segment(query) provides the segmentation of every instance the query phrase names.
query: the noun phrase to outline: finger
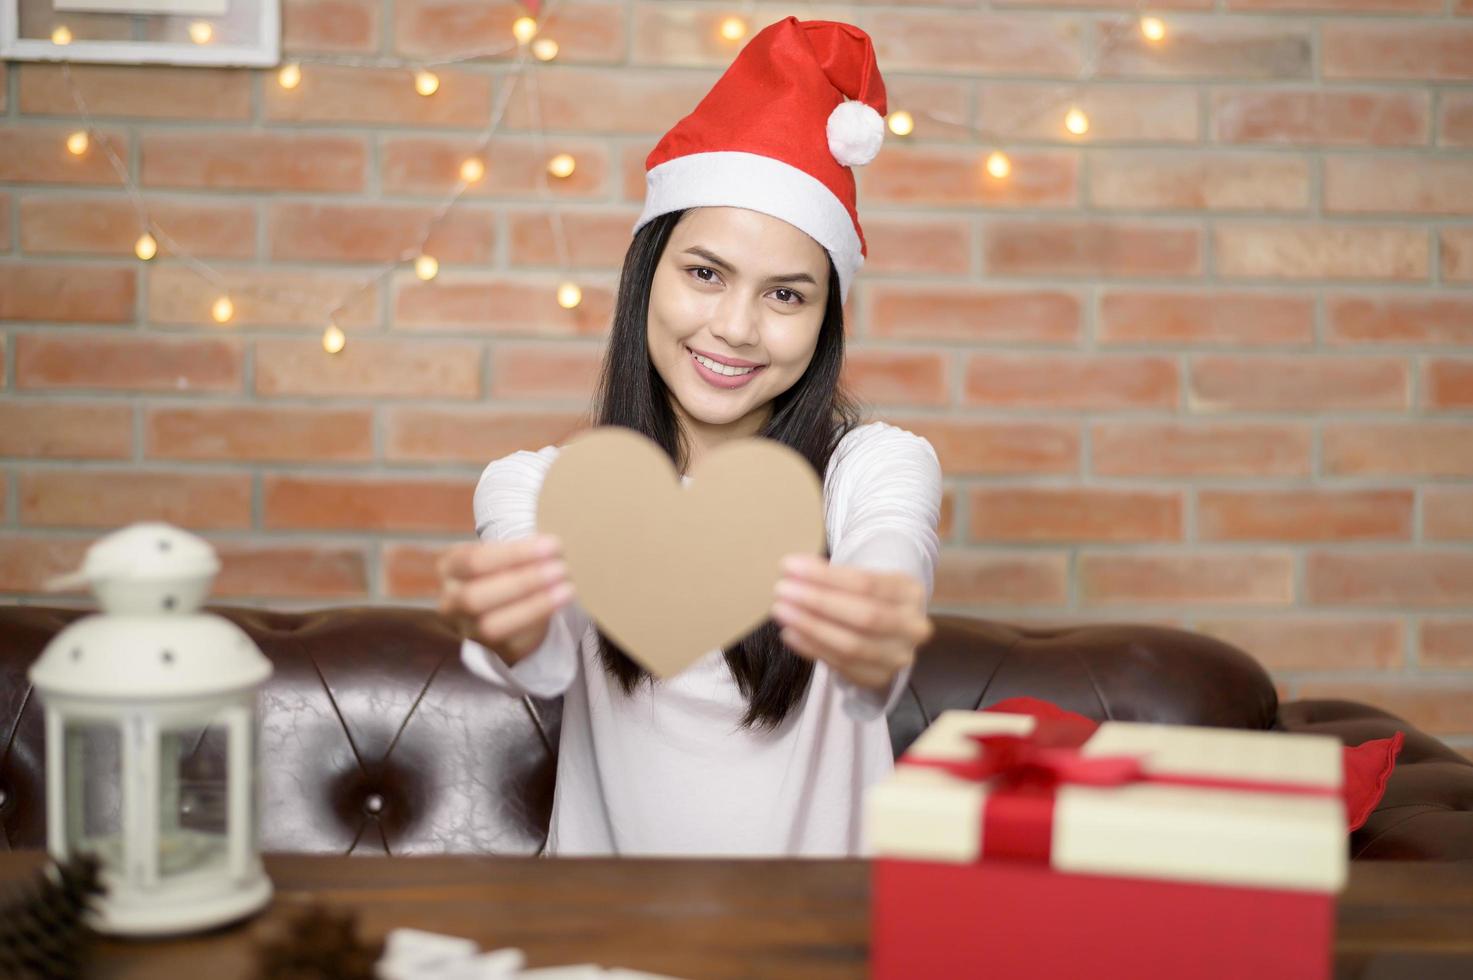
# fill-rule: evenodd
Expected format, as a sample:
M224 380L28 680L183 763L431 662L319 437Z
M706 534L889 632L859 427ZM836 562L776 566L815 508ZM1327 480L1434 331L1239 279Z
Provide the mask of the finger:
M814 582L836 589L866 595L896 603L924 601L924 588L918 580L907 574L899 572L882 572L850 566L832 564L812 556L805 555L784 561L783 568L788 575L806 581Z
M474 616L480 616L496 608L519 600L538 590L552 588L567 580L567 566L559 559L543 559L536 562L481 576L459 584L452 609Z
M774 617L778 623L802 634L820 649L824 658L844 661L864 658L875 641L870 638L842 624L825 619L781 600L773 606Z
M560 541L544 534L510 541L482 542L468 542L450 549L444 556L443 578L469 579L528 562L560 554Z
M538 558L519 564L464 578L450 577L443 578L438 606L441 614L462 614L481 615L491 605L523 595L540 582L556 582L565 577L567 571L559 558ZM484 548L484 545L472 544L471 548Z
M795 606L804 611L869 635L882 637L901 636L909 638L914 634L913 611L903 606L856 593L827 588L818 583L784 578L775 590L779 600Z
M482 615L475 620L478 629L482 635L494 641L513 635L550 616L573 596L572 582L564 582L550 589L536 591L521 599Z
M448 580L451 576L451 568L461 560L460 556L462 552L479 547L479 542L468 542L455 545L442 551L436 560L436 575L442 581Z
M885 668L868 664L847 662L835 663L825 650L808 636L793 628L785 628L780 633L780 639L795 652L810 659L826 661L835 670L850 681L865 686L876 687L888 682L894 673Z

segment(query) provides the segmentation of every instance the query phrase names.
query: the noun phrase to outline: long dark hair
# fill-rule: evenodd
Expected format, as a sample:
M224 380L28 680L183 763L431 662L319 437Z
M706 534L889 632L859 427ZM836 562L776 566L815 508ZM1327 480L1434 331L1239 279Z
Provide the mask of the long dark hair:
M625 426L650 438L666 451L679 472L684 472L689 446L671 402L672 395L650 360L647 337L648 308L654 273L673 229L685 211L675 211L658 216L636 231L623 263L611 333L591 414L594 424ZM844 347L844 322L838 275L830 257L828 298L815 352L805 373L794 385L773 400L770 417L758 434L789 446L809 461L821 482L839 440L861 421L861 406L840 387ZM812 662L788 649L779 638L779 626L770 619L724 651L725 659L748 706L741 727L775 729L804 697L812 675ZM600 661L628 695L651 675L598 630Z

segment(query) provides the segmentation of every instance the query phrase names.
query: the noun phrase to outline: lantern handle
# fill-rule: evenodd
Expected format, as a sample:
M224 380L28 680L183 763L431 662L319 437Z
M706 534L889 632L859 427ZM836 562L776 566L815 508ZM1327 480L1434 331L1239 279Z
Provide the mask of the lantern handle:
M52 577L43 583L43 591L50 592L58 592L88 586L91 580L85 569L78 569L71 572Z

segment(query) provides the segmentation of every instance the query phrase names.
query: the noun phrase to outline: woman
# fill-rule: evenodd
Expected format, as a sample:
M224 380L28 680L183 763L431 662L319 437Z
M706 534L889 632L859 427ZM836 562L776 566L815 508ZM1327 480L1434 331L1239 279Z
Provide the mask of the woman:
M860 852L863 791L893 768L885 715L905 686L916 648L932 634L926 611L937 554L941 472L927 440L881 421L863 425L839 386L844 342L843 302L864 255L849 167L867 162L878 148L886 100L867 35L849 25L786 18L756 35L695 112L669 132L647 159L647 201L626 257L593 422L631 427L665 447L683 480L705 453L733 439L766 436L796 449L823 478L829 557L788 556L769 620L727 651L714 650L678 676L657 682L606 638L576 602L555 542L533 534L537 489L559 449L516 452L487 465L474 495L478 542L452 548L441 561L441 610L461 623L466 668L512 693L565 698L548 854L852 855ZM712 547L741 526L711 528Z

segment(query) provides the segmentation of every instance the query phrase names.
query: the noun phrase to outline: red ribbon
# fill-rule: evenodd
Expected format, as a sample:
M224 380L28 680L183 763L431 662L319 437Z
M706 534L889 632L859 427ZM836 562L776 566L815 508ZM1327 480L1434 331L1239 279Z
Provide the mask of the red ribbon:
M1109 787L1145 783L1338 798L1339 789L1271 781L1150 773L1143 768L1144 755L1084 756L1079 750L1095 731L1094 723L1083 725L1069 719L1040 718L1029 735L973 734L966 736L980 747L973 759L947 760L905 756L901 764L935 768L972 782L994 781L984 805L981 858L1050 862L1055 803L1058 788L1063 785Z

